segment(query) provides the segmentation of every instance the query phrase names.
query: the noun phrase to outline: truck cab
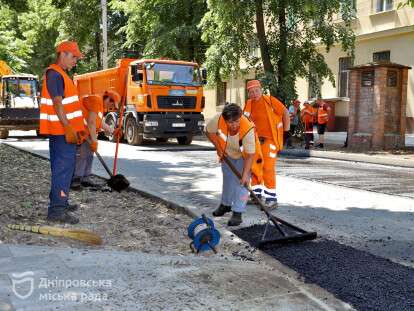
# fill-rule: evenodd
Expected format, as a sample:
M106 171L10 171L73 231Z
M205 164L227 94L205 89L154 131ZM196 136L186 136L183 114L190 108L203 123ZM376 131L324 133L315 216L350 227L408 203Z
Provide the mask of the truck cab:
M154 138L161 142L165 141L169 138L176 138L179 144L190 144L194 136L200 134L204 124L204 118L201 112L204 108L203 85L203 79L200 68L196 63L179 61L155 59L143 59L131 63L128 78L128 86L127 101L124 128L124 134L127 142L134 145L142 143L143 137Z
M15 74L2 76L0 92L1 96L0 101L0 138L7 138L10 130L38 130L39 126L39 113L38 80L37 76L29 74Z

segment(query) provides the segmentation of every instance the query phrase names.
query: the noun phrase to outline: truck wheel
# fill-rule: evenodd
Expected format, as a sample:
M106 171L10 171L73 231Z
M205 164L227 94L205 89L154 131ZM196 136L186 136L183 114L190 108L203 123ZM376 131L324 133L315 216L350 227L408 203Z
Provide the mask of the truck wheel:
M105 120L104 122L109 126L112 128L116 128L116 123L114 119L110 114ZM114 136L110 135L107 136L105 135L109 140L109 141L116 142L116 138Z
M166 143L168 140L168 138L156 138L156 141L160 143Z
M138 126L136 120L131 117L127 119L125 133L128 144L133 145L142 145L144 141L143 134L143 128Z
M6 129L0 129L0 139L6 139L8 137L9 133L10 132Z
M192 142L192 138L193 140L192 136L184 136L182 137L177 137L178 144L181 145L190 145Z

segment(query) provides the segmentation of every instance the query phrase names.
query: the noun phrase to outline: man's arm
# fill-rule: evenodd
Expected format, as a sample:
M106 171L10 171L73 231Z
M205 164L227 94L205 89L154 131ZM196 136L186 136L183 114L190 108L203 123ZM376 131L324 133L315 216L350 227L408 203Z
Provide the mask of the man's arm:
M288 111L285 107L283 117L283 121L284 131L289 131L290 129L290 116Z
M62 96L55 96L57 97L53 97L52 102L53 100L53 105L59 120L65 128L66 127L69 125L69 122L67 118L63 107L62 100Z
M88 115L87 122L88 129L90 134L90 136L93 142L97 141L96 124L96 112L90 111Z
M240 182L242 185L246 185L249 183L250 179L249 177L251 170L255 154L253 152L252 154L248 153L247 156L248 157L244 159L244 163L243 167L242 178Z
M217 150L219 150L220 147L218 141L216 133L209 133L207 130L205 133L207 137L210 141L211 142L212 142L216 149Z

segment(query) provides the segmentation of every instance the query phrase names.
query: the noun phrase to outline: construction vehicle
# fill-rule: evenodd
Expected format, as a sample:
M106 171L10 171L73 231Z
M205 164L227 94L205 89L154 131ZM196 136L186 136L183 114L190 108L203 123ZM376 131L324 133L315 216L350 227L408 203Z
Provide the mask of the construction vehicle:
M10 130L34 130L38 131L39 127L39 104L38 81L37 76L29 74L14 74L4 61L0 61L0 75L1 79L0 88L0 138L3 139L7 138Z
M200 69L196 63L161 59L140 59L125 58L118 60L116 67L108 69L75 76L74 81L77 86L80 97L93 94L101 95L106 91L115 91L120 95L124 115L121 119L118 111L106 111L103 121L112 127L118 126L118 121L122 119L122 135L130 145L142 145L145 138L154 138L160 142L165 142L170 138L176 138L179 144L184 145L191 144L193 137L200 134L204 126L204 118L202 114L205 104L205 99L203 95L203 85L206 79L206 71Z

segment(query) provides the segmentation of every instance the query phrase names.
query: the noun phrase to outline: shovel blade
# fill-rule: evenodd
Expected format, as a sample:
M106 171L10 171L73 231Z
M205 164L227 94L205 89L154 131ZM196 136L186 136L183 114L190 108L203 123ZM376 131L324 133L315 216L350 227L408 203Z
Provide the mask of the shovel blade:
M120 192L128 188L130 184L126 177L120 174L117 174L109 179L107 182L108 186L112 189L118 192Z

